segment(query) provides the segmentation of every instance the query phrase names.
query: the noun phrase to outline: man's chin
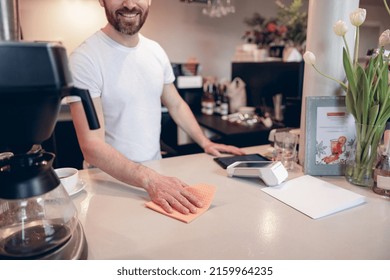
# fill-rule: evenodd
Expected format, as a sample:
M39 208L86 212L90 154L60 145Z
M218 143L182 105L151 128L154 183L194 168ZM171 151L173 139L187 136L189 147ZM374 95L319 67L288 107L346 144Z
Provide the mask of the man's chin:
M139 32L140 28L140 27L136 26L138 27L131 26L133 27L123 26L121 26L116 30L123 34L128 35L134 35Z

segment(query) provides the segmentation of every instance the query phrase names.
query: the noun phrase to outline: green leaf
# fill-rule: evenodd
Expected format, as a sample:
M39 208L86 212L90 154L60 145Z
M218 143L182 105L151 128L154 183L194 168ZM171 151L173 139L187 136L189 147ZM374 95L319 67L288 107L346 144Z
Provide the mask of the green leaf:
M359 65L357 65L356 74L358 84L356 85L358 86L357 91L358 95L356 99L358 103L357 104L360 109L361 118L361 123L369 123L368 115L369 115L370 102L369 102L371 98L370 93L370 89L367 78L366 73L365 73L363 68Z
M387 121L390 117L390 106L387 106L383 111L381 115L379 116L378 123L383 123L387 122Z
M383 64L382 68L379 74L380 86L381 86L380 97L381 102L385 101L386 97L387 97L386 94L389 87L388 74L389 73L388 66L384 64Z
M346 75L349 83L352 84L354 85L352 86L356 86L355 78L351 60L350 59L345 48L343 48L343 64Z
M386 120L386 115L387 107L390 107L389 93L388 74L388 64L383 63L383 59L380 52L380 55L376 56L379 57L378 64L381 66L377 68L377 73L376 77L377 79L375 83L374 90L377 97L377 101L380 105L379 117L378 118L382 121L386 122L388 118Z
M349 99L347 103L350 103L349 107L355 107L356 109L357 99L357 87L356 83L355 76L352 66L352 63L345 48L343 48L343 64L346 75L348 81L348 85L347 95L346 99ZM348 94L349 91L350 94Z
M373 89L372 91L376 93L377 88L378 84L378 80L377 78L379 74L378 73L378 69L380 69L381 65L382 63L383 65L382 57L381 55L377 55L377 56L371 59L371 60L373 63L373 75L371 81L372 81L372 85ZM380 97L376 96L377 99Z
M345 98L346 103L346 107L348 112L352 114L356 121L357 119L358 121L357 116L355 104L351 101L353 101L353 97L350 89L347 89L346 96L346 100Z
M366 69L368 79L370 80L368 81L372 81L375 73L374 68L375 62L374 64L375 59L374 58L370 58L369 63L367 67L367 71Z
M379 106L380 105L376 104L370 108L369 113L369 118L367 123L373 125L377 119L379 110Z
M358 108L357 107L357 89L354 71L353 70L351 61L345 48L343 48L343 64L345 73L347 77L348 82L348 86L347 90L346 101L347 110L351 113L358 122L361 123L361 119Z

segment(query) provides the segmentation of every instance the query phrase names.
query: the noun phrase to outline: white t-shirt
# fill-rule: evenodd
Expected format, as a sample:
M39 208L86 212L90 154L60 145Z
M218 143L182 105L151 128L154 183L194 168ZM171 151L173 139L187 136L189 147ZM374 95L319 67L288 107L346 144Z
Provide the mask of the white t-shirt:
M161 117L161 96L164 84L172 83L175 78L170 62L165 52L159 44L140 35L140 40L137 46L132 48L126 47L117 43L100 30L90 37L70 55L70 66L73 76L75 86L81 88L89 90L92 98L101 98L105 124L105 140L128 158L136 162L141 162L161 158L160 147Z

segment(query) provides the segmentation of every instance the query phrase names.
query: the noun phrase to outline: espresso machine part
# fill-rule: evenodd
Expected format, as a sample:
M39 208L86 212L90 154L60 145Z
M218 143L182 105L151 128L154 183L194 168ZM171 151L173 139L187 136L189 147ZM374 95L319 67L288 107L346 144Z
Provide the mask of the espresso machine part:
M21 37L21 33L19 17L19 4L18 0L0 0L0 41L19 41Z
M0 259L85 259L87 255L87 244L83 229L77 218L77 211L66 191L52 167L54 155L39 148L41 143L50 137L54 129L60 108L61 99L66 96L79 96L82 100L90 128L95 129L99 128L98 120L88 91L73 87L71 76L68 66L66 51L62 45L51 43L34 43L33 42L0 42L0 198Z

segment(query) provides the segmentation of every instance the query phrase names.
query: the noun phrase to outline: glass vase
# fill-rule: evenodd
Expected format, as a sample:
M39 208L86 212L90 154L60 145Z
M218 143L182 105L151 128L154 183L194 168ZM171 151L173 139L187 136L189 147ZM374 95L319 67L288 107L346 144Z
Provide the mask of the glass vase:
M373 187L374 183L373 171L377 161L378 155L377 151L385 128L385 123L377 125L361 124L357 123L355 124L356 132L356 137L350 151L350 154L345 165L345 176L347 181L358 186Z

